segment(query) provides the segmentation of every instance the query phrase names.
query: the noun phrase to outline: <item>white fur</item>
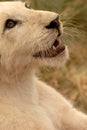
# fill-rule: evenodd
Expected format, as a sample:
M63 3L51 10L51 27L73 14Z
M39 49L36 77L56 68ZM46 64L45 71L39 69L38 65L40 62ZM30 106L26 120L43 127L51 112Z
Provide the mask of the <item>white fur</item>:
M76 110L57 92L52 88L44 83L38 80L35 75L35 71L37 67L44 65L53 66L57 66L59 67L66 63L68 56L67 46L64 53L54 58L36 58L32 55L40 50L42 50L51 47L56 38L58 34L56 29L47 30L45 27L47 25L59 15L53 12L43 11L38 11L31 9L31 10L26 8L24 3L20 2L0 2L0 130L87 130L87 116ZM6 19L15 19L20 22L14 28L10 29L4 29Z

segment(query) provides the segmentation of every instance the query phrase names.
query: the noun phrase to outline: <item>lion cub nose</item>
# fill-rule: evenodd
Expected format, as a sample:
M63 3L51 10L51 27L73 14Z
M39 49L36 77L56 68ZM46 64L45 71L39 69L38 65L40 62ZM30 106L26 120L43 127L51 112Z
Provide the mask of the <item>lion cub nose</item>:
M61 35L60 26L59 16L57 16L57 18L50 22L46 27L48 29L57 29L58 31L58 36L60 36Z

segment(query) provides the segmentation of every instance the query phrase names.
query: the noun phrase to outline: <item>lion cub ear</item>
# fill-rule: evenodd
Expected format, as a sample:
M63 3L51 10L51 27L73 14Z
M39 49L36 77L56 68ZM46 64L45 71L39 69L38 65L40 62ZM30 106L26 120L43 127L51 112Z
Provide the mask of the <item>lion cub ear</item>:
M25 3L25 7L30 9L31 8L30 4L31 6L31 1L30 0L26 0Z

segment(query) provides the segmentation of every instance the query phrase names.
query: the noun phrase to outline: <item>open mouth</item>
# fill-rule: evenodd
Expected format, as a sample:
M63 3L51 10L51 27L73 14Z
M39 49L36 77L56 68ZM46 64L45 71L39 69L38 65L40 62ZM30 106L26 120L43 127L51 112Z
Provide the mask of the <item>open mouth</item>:
M38 58L39 57L43 57L48 58L55 57L64 52L65 48L65 45L62 44L60 40L56 40L52 45L51 48L50 48L46 50L40 51L34 54L33 56Z

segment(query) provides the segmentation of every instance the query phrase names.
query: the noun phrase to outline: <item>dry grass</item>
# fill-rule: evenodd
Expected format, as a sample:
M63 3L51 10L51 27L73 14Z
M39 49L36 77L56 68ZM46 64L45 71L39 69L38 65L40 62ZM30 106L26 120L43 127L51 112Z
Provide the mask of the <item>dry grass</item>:
M81 73L80 70L78 73L77 71L74 67L72 68L68 68L68 65L67 67L62 70L63 69L59 70L55 69L57 68L52 69L44 68L46 69L41 69L38 74L38 75L43 81L47 82L47 83L55 88L61 93L72 103L73 103L74 106L83 111L87 113L87 73L84 69L84 73L82 69Z
M44 68L46 69L41 69L38 74L41 79L45 81L49 84L54 87L66 97L70 102L74 104L74 106L83 111L87 113L87 3L86 5L87 1L85 0L72 0L66 4L61 14L61 19L63 23L64 29L64 33L62 37L62 41L67 44L70 52L70 61L68 62L66 67L60 70L55 69L57 68L52 69Z

